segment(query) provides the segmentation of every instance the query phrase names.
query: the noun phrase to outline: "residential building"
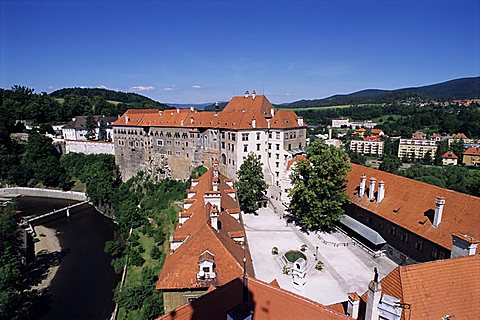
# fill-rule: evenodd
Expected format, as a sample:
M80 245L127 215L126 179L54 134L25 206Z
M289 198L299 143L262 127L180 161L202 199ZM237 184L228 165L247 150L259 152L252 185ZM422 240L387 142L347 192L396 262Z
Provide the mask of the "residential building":
M373 129L376 125L377 127L377 123L370 120L364 120L366 121L361 121L351 122L350 125L352 129L364 128L369 129Z
M365 135L367 131L365 128L362 127L356 130L351 134L355 135L359 135L358 136L363 138Z
M350 143L350 151L351 151L362 154L374 155L380 157L383 155L383 150L384 142L379 140L378 137L367 137L363 139L365 140L351 140Z
M471 245L466 241L456 241L459 234L478 239L480 235L480 219L478 212L480 205L480 198L438 187L433 185L363 166L352 164L352 169L349 173L346 191L351 202L344 205L345 213L354 220L357 231L351 230L352 234L377 250L382 249L391 258L401 264L407 264L447 258L454 256L456 251L466 250ZM379 237L385 241L380 241L375 241ZM464 246L460 250L457 246Z
M258 156L263 166L263 171L266 182L270 186L269 195L279 197L279 189L280 173L284 171L288 160L298 153L302 153L306 145L306 127L303 123L303 119L290 110L275 110L265 96L247 93L243 96L234 96L222 112L199 112L193 109L181 109L160 111L155 109L129 110L114 123L115 151L116 162L120 169L123 179L128 179L140 171L159 172L181 179L187 179L192 168L202 164L209 167L218 159L220 171L230 177L235 177L246 156L251 152Z
M375 275L366 292L361 296L355 292L349 293L346 301L327 306L341 313L347 314L354 319L371 320L386 319L390 320L413 319L436 320L440 319L447 320L459 319L472 320L479 318L480 310L480 276L480 255L436 261L406 266L399 266L381 280Z
M375 129L371 129L370 131L370 134L374 136L383 136L386 134L382 131L384 130L373 128Z
M463 153L463 163L468 166L476 166L480 165L480 147L473 147L466 149Z
M184 201L182 210L179 214L179 222L174 233L170 239L170 251L167 255L157 283L156 288L162 290L165 312L168 312L205 294L211 286L218 287L225 285L232 280L242 276L245 268L248 275L253 276L254 272L246 238L236 192L233 188L233 181L219 172L218 164L214 164L207 172L198 179L193 179L192 184Z
M332 127L335 128L348 127L350 126L349 119L341 118L335 118L337 119L332 119Z
M448 151L442 155L442 164L445 165L457 165L458 159L458 157L452 151Z
M421 140L425 140L427 137L426 133L425 133L421 131L416 131L416 132L412 134L412 139Z
M77 116L68 123L62 127L62 134L65 140L86 140L87 129L86 125L88 116ZM108 117L99 115L95 115L93 118L96 125L95 132L95 139L98 139L99 131L100 127L100 123L103 122L105 126L106 136L106 140L113 141L113 134L112 123L118 119L118 117Z
M400 139L398 153L398 157L401 158L420 159L425 158L428 154L432 159L436 156L437 145L435 140L430 140L408 139Z
M281 320L293 319L297 320L326 319L331 320L352 319L340 312L294 293L281 289L275 279L269 284L249 276L235 279L221 287L211 287L207 294L176 309L157 319L160 320L177 320L181 319L202 320L248 320L268 320L272 319Z

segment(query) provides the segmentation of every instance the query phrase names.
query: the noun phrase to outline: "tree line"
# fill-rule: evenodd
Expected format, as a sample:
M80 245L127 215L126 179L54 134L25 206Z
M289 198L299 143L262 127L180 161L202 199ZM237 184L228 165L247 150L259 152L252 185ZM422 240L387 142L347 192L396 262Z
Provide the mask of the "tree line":
M54 96L45 92L39 93L35 93L34 89L24 86L15 85L10 89L0 89L0 108L4 116L8 116L15 126L15 120L32 120L35 124L54 123L69 121L76 116L93 114L109 116L114 116L122 114L128 109L150 108L167 109L166 105L160 103L147 98L141 99L139 95L118 92L110 93L100 89L89 89L89 92L79 88L65 89ZM115 99L122 99L115 102L106 101Z

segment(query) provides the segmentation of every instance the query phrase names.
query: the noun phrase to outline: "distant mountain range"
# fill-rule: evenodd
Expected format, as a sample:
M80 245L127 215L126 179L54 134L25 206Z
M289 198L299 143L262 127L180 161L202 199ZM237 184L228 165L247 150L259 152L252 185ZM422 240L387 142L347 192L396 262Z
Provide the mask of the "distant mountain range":
M463 99L480 98L480 77L472 77L468 78L462 78L425 86L405 88L393 90L369 89L363 90L348 94L338 94L323 99L303 100L283 104L279 107L286 108L309 107L355 104L374 103L379 103L390 102L394 100L403 99L411 97L419 97L437 100L446 100Z

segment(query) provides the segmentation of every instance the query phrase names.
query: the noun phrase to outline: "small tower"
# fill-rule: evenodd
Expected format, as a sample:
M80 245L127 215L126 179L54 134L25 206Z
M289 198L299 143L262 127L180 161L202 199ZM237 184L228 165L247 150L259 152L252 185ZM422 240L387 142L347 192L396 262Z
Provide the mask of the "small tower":
M379 320L379 313L378 308L382 294L381 290L381 285L378 279L378 272L376 266L374 269L374 279L370 283L368 288L367 299L367 303L365 313L365 320Z

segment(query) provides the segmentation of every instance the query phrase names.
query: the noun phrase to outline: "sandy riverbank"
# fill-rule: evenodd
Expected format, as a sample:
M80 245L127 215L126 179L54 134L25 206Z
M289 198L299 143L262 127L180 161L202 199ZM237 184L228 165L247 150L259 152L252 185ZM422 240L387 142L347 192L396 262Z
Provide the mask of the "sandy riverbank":
M41 290L47 288L50 284L59 268L61 253L61 246L55 230L40 225L35 227L36 234L39 241L35 243L35 254L36 258L35 263L35 269L41 271L39 275L37 283L32 285L31 290Z

